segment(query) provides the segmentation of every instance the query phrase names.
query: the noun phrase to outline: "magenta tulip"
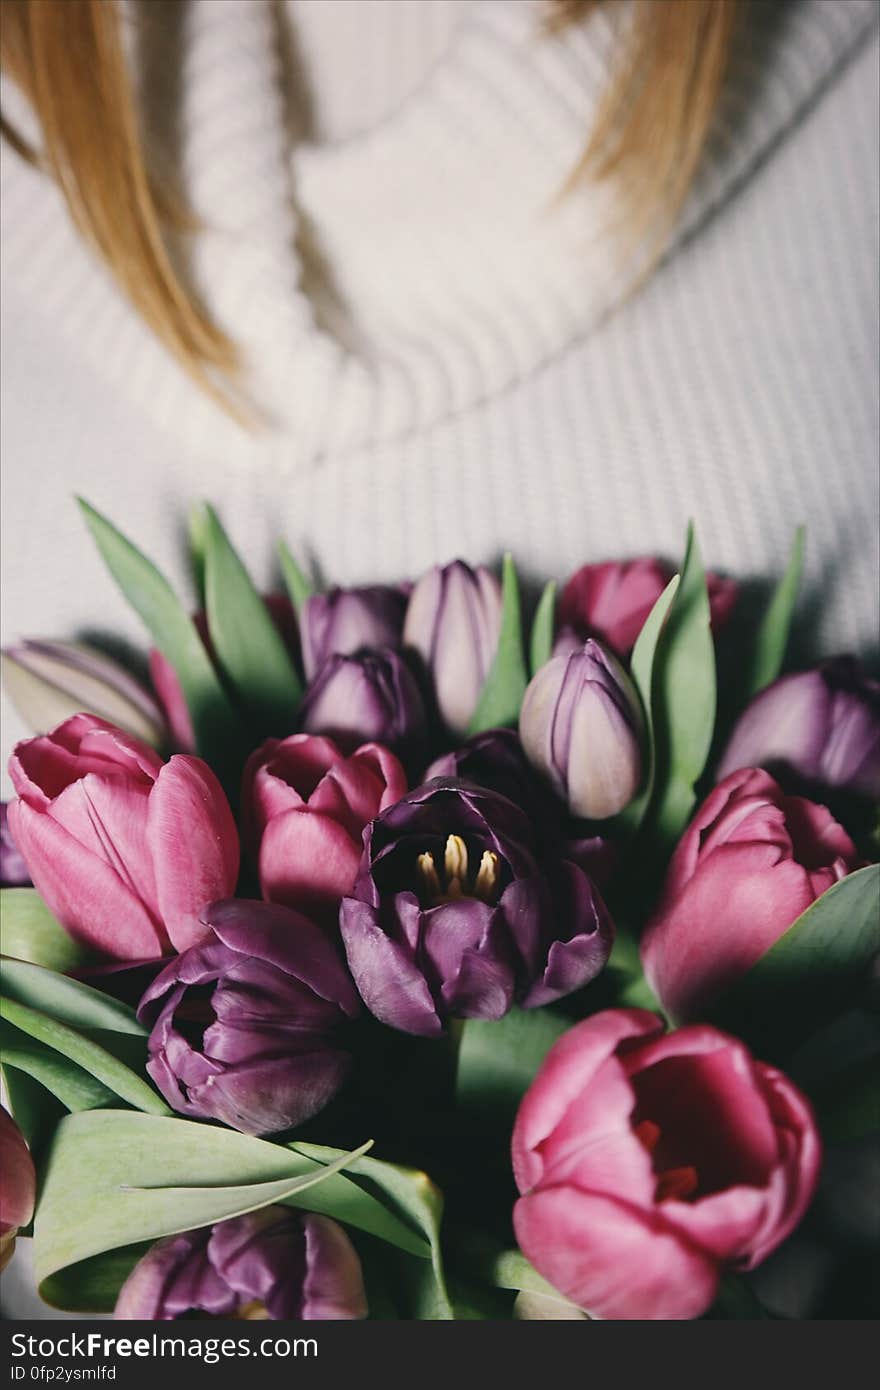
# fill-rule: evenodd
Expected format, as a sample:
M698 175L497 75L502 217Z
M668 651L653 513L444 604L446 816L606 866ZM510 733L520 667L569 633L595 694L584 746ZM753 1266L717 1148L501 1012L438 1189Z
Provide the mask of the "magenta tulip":
M34 1166L29 1150L14 1120L4 1109L0 1108L0 1271L4 1268L13 1254L16 1232L30 1222L34 1209L36 1186Z
M678 1019L695 1017L741 977L821 894L860 864L854 844L826 808L799 797L786 796L770 775L758 769L742 769L728 776L706 799L680 841L671 862L658 912L649 923L642 939L642 958L647 978L665 1007Z
M390 751L378 744L365 744L348 757L328 738L299 733L282 741L270 739L251 756L244 773L243 809L250 848L258 864L262 894L267 900L296 908L321 920L337 916L340 899L353 888L360 862L364 827L381 812L398 801L407 791L406 775L399 761Z
M666 1035L658 1017L642 1010L613 1010L598 1014L575 1026L551 1049L518 1112L512 1143L514 1173L521 1196L514 1209L515 1234L525 1255L551 1284L594 1318L609 1320L679 1320L699 1317L713 1302L723 1272L753 1269L798 1225L814 1194L820 1165L820 1143L809 1103L784 1074L754 1059L740 1041L706 1025L692 1025Z
M600 638L624 660L628 656L651 610L674 572L656 557L641 557L630 561L613 561L582 566L567 582L561 594L557 616L560 629L556 652L566 652L589 637ZM738 598L738 588L734 581L710 573L706 576L713 630L718 631L729 617Z
M19 743L10 760L10 774L19 799L8 807L11 829L38 893L73 937L115 959L147 959L187 947L204 938L206 929L198 917L204 905L234 892L239 866L238 836L229 806L213 771L197 757L177 754L165 764L151 748L94 716L81 714L68 719L49 734Z

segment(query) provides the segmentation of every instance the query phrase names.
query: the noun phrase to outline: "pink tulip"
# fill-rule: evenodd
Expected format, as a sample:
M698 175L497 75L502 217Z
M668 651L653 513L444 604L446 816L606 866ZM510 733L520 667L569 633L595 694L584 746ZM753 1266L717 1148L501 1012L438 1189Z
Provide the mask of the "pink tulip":
M659 909L642 937L642 958L647 978L666 1009L677 1019L693 1017L744 974L821 894L859 865L858 852L847 834L826 808L799 797L787 796L767 772L746 767L725 778L706 799L680 841L671 862Z
M628 656L654 604L674 573L667 564L654 557L642 557L627 562L613 561L583 566L567 581L560 598L558 617L559 626L558 651L567 651L591 636L607 643L623 660ZM709 573L707 582L713 630L718 631L729 618L738 597L738 588L734 581Z
M0 1109L0 1271L4 1268L13 1253L15 1233L30 1222L34 1209L36 1184L33 1160L16 1123L4 1109Z
M10 827L38 892L61 923L80 941L115 959L146 959L191 946L207 934L198 914L207 903L233 894L240 860L237 834L231 811L216 776L204 762L191 755L176 755L165 764L149 746L92 715L77 714L47 735L19 742L9 762L10 775L19 799L9 806Z
M282 741L271 739L252 755L245 769L243 803L248 839L258 863L262 893L266 899L324 918L336 916L340 899L353 888L362 852L362 836L365 826L382 811L399 801L407 790L406 776L399 760L381 744L364 744L347 758L330 738L299 733Z
M595 1015L574 1027L551 1049L518 1112L512 1143L514 1173L521 1196L514 1209L515 1234L526 1257L564 1295L595 1318L615 1320L678 1320L698 1317L713 1303L722 1273L753 1269L798 1225L814 1194L820 1163L820 1144L809 1103L782 1073L754 1059L740 1041L706 1025L692 1025L666 1035L658 1017L643 1010L613 1010Z

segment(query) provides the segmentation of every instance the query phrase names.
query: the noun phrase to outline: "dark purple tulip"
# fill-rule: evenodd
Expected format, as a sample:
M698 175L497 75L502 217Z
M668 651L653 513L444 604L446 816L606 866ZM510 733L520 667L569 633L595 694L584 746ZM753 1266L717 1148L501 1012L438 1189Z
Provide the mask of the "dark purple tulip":
M352 975L369 1010L383 1022L403 1031L430 1036L442 1033L449 1017L499 1019L516 1003L529 1007L545 1004L586 984L605 965L614 930L604 905L590 878L576 864L563 860L545 868L539 863L534 836L525 814L506 797L464 781L439 778L410 793L371 823L364 835L364 855L353 893L341 901L340 926Z
M137 1016L150 1026L148 1071L169 1103L182 1114L219 1120L247 1134L266 1134L299 1125L323 1108L340 1088L352 1061L344 1040L345 1024L359 1013L359 1000L343 963L324 933L300 913L274 904L231 899L206 908L201 919L212 932L210 939L177 955L144 993Z
M343 1228L328 1218L274 1206L201 1229L160 1239L139 1261L120 1290L113 1316L126 1320L174 1320L198 1311L214 1318L293 1320L351 1320L365 1317L367 1311L360 1260Z
M880 798L880 683L868 678L852 658L840 658L823 663L815 669L784 676L758 694L748 705L734 729L716 774L719 781L741 767L762 767L785 780L860 793L873 798Z
M579 649L553 657L537 673L526 690L520 714L519 732L526 754L568 804L573 816L600 821L623 810L636 794L642 776L641 751L642 716L638 696L621 663L592 638Z
M501 586L496 576L483 566L474 570L460 560L443 567L434 567L417 581L410 596L404 628L404 644L418 653L431 680L439 713L447 727L456 735L464 734L474 712L497 650L502 612Z
M376 742L404 754L423 744L427 731L424 705L416 680L405 659L396 651L385 650L346 656L336 655L329 658L307 690L301 709L301 727L304 732L332 737L347 754L364 743Z
M31 881L26 864L17 846L8 822L7 802L0 802L0 887L30 886Z
M352 655L367 649L396 648L400 646L407 601L406 594L399 588L378 585L350 589L334 588L325 593L315 594L308 598L300 610L300 634L304 674L310 682L330 656L337 655Z

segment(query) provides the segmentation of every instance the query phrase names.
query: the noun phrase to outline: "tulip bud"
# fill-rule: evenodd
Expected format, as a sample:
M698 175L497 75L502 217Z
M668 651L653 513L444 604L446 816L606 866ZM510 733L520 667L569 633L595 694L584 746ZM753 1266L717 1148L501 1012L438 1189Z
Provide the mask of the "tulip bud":
M880 683L868 678L854 660L840 657L809 670L783 677L758 694L747 707L735 727L718 769L718 781L742 767L763 767L786 781L817 788L847 790L880 799Z
M13 1253L16 1232L30 1222L34 1207L36 1182L33 1161L23 1138L15 1122L4 1109L0 1109L0 1271L7 1264Z
M538 671L525 692L520 718L520 739L531 762L548 777L559 795L566 799L573 816L603 820L621 811L635 796L641 780L641 742L642 718L637 693L619 662L592 639L577 651L554 657Z
M426 737L426 719L423 701L416 681L404 658L397 652L385 650L353 656L336 655L329 658L307 691L301 709L301 727L307 733L324 735L335 740L346 753L364 743L378 743L403 754L421 745Z
M554 649L554 655L566 652L589 637L599 638L623 660L628 656L653 606L672 576L672 569L658 558L648 556L626 561L612 561L582 566L567 582L560 597L558 615L560 630ZM712 629L717 633L730 616L739 597L736 582L708 572L706 578Z
M139 1261L121 1289L114 1312L116 1320L176 1320L198 1311L216 1318L291 1320L351 1320L365 1317L367 1309L360 1261L345 1231L335 1222L321 1215L294 1212L281 1207L269 1207L207 1227L159 1240Z
M75 714L82 712L93 714L157 748L165 741L165 724L159 707L143 687L120 664L82 644L70 642L25 640L4 650L2 668L3 684L12 703L31 731L43 733Z
M299 913L274 904L230 899L205 909L201 916L209 938L174 958L148 988L141 1001L137 1016L150 1027L148 1071L171 1106L184 1115L216 1119L247 1134L273 1133L303 1123L332 1100L349 1070L351 1056L344 1044L345 1025L360 1012L358 995L341 959L320 928Z
M464 734L473 715L496 653L500 630L502 603L500 582L488 569L481 567L474 570L460 560L443 567L433 567L417 582L410 597L403 633L404 644L418 652L431 679L439 713L450 731L458 736Z
M30 885L31 881L27 867L14 839L8 820L8 803L2 802L0 806L0 887L13 887Z
M401 589L379 585L349 589L335 588L326 593L312 595L304 603L299 613L303 667L306 678L310 682L330 656L337 655L352 655L365 650L399 647L407 598Z

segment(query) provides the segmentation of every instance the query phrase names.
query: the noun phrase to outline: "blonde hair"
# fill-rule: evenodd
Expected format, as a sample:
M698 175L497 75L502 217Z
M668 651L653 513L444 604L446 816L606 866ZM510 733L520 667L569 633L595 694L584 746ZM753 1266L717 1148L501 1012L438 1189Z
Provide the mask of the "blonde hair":
M29 100L42 128L42 149L34 150L4 120L2 132L23 157L40 166L58 182L76 226L97 250L136 309L183 366L206 389L232 409L225 386L235 374L236 348L182 281L168 252L167 233L192 224L179 200L150 176L122 45L117 0L1 0L0 63ZM552 30L577 21L603 3L618 9L622 28L619 54L582 158L572 176L614 181L633 234L663 240L691 186L711 127L730 54L735 18L743 0L605 0L551 0L547 19Z

